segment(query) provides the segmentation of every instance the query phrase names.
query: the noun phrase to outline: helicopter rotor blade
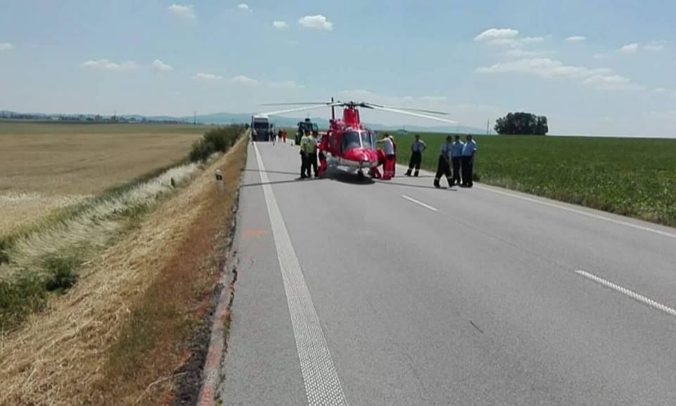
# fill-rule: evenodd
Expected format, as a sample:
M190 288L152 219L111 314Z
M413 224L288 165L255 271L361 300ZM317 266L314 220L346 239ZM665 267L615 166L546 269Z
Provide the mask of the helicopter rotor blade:
M328 105L332 102L290 102L286 103L270 103L260 104L263 106L282 106L287 105L291 106L296 105L321 105L323 106Z
M302 111L319 109L328 107L326 103L321 105L307 106L281 110L267 112L263 112L254 114L256 116L261 116L278 115L286 113ZM330 102L328 106L330 107Z
M448 113L444 112L423 109L409 108L391 106L375 104L373 103L364 103L375 107L386 108L395 109L405 111L424 113L433 114L444 115L448 115Z
M378 106L374 105L371 105L373 109L407 115L429 119L447 123L452 124L457 124L457 121L442 118L426 114L424 114L403 110L395 108Z

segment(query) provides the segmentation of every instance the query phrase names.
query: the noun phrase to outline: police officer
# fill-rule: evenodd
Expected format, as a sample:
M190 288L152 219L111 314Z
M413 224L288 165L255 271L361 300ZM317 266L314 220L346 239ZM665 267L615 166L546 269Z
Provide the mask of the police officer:
M415 136L415 140L411 146L411 156L408 169L405 175L407 176L411 176L411 171L415 168L414 176L418 176L422 158L422 152L426 149L426 145L421 139L420 141L420 136L416 134Z
M438 165L436 175L434 181L434 185L436 188L440 188L440 179L443 173L446 177L449 187L452 187L453 183L452 184L450 165L450 158L452 147L452 138L449 134L446 139L446 143L442 144L440 153L438 161Z
M474 156L477 150L477 144L473 139L471 135L467 135L465 144L464 144L462 152L462 186L467 187L473 187L473 172Z
M307 154L307 146L311 141L311 139L309 131L305 131L300 141L301 168L301 180L309 176L305 174L309 172L309 158Z
M456 135L454 141L452 145L451 153L451 157L453 177L452 179L454 186L455 184L460 185L461 183L461 175L460 171L462 158L462 153L464 144L461 140L459 135Z

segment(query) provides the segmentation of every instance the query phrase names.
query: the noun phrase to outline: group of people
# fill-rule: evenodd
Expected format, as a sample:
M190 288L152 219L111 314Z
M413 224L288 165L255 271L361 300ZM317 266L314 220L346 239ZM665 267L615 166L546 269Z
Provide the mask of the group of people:
M318 142L315 134L308 131L305 132L301 139L300 144L301 166L301 179L310 178L311 176L311 171L313 168L315 178L319 177L319 172L317 163L318 159ZM322 162L322 173L325 168L323 168L324 164Z
M273 146L276 142L280 141L286 144L287 140L287 130L285 129L279 129L276 134L273 134Z
M442 176L446 177L449 187L456 185L463 187L473 187L473 175L474 157L478 149L477 144L471 135L467 135L464 143L458 134L454 137L449 135L441 146L438 159L437 170L433 183L436 188L440 188L440 180ZM326 159L322 156L318 156L318 147L317 135L307 130L300 141L301 169L301 179L310 178L314 171L314 177L319 177L326 169ZM383 145L378 150L378 164L384 167L382 176L377 166L370 169L370 175L375 178L390 179L395 176L396 158L396 146L393 136L387 133L377 143ZM408 169L404 175L418 177L422 160L422 155L428 146L421 140L419 135L415 135L415 139L411 146L411 156ZM286 131L280 129L280 137L285 141Z
M443 174L446 177L449 187L456 185L463 187L473 187L473 175L474 157L477 151L477 146L476 142L471 135L467 135L464 143L457 134L454 139L450 135L446 137L446 142L442 144L438 161L437 170L434 181L434 187L440 188L440 179Z
M476 142L471 135L467 135L465 143L461 140L459 135L456 135L454 140L450 135L446 137L446 142L442 144L438 161L437 170L434 181L434 187L440 188L440 180L442 175L446 177L449 187L456 185L463 187L473 187L473 174L474 156L477 151L477 146ZM415 135L415 140L411 146L411 156L408 170L405 176L418 176L422 159L422 153L427 147L425 143L421 140L419 135Z

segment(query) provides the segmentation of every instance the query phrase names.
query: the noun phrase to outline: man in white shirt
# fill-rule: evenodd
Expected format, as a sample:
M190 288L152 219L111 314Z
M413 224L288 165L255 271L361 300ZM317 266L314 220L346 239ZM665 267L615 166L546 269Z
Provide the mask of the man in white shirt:
M378 142L383 142L383 150L385 157L385 161L383 165L383 180L390 180L394 176L395 156L394 144L392 138L386 133L383 138L383 139Z
M416 134L415 136L415 140L411 146L411 156L408 169L405 175L410 176L413 169L415 169L413 176L418 176L421 163L422 159L422 152L426 149L426 145L421 139L420 141L420 136Z

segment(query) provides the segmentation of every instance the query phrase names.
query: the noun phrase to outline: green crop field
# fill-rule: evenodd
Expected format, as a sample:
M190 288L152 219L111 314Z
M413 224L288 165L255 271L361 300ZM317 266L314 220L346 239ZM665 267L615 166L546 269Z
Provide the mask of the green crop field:
M475 171L481 182L534 194L672 226L676 226L676 139L648 139L624 138L497 136L477 136L478 152L475 162ZM421 133L421 137L429 147L423 155L423 167L435 171L441 143L445 140L445 134ZM407 166L414 133L395 136L398 152L398 162Z

